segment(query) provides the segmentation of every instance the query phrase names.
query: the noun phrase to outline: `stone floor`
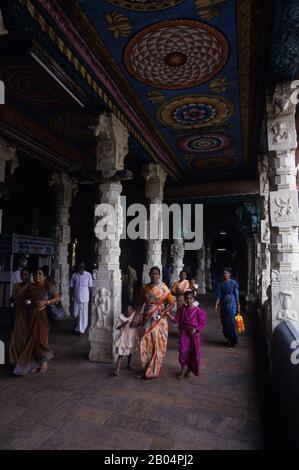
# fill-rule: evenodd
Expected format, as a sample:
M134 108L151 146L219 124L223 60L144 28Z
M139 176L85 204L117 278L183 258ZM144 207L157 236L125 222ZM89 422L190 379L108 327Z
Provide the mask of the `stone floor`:
M170 333L167 354L161 378L149 381L140 381L134 378L134 371L123 370L118 377L111 377L112 365L91 363L87 359L88 341L85 337L79 338L73 335L71 319L60 325L51 333L50 342L55 354L55 359L51 364L47 374L35 374L22 378L12 376L8 367L0 365L0 449L149 449L153 450L170 449L187 450L198 449L263 449L257 394L254 345L250 334L242 337L238 348L231 350L224 345L218 317L212 309L212 296L203 296L202 305L207 311L208 325L202 335L202 360L200 377L177 381L175 375L178 370L178 342L175 326Z

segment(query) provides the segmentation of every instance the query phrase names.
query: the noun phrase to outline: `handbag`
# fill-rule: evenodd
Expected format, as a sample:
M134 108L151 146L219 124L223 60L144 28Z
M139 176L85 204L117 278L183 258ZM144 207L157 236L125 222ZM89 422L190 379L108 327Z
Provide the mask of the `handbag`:
M52 304L47 305L47 313L50 321L54 322L56 321L60 321L66 318L67 316L63 306L61 302L59 301L58 303Z
M239 311L235 317L236 325L237 332L238 334L246 332L245 331L245 327L243 318L240 312Z

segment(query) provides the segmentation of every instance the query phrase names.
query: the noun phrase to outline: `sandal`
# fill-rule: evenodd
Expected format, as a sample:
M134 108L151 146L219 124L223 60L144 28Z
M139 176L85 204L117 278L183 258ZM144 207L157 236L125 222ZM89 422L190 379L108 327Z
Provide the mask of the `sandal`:
M120 372L120 369L117 369L113 371L112 375L114 376L118 376Z

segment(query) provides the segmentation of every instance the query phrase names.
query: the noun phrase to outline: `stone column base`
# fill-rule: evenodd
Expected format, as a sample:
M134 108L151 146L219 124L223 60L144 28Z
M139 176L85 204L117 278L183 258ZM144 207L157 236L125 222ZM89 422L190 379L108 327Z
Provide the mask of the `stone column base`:
M89 360L94 362L98 362L113 363L113 353L112 334L103 329L94 327L89 329L89 337L90 345Z

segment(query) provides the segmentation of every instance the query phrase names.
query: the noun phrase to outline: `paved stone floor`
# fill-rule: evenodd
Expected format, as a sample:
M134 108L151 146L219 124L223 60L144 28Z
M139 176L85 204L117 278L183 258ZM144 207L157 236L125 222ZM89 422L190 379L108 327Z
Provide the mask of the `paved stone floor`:
M170 332L167 355L161 378L149 381L140 381L134 378L135 371L122 370L118 377L111 377L112 365L91 363L87 360L88 342L86 337L78 338L71 331L73 321L69 320L55 328L50 337L50 344L55 353L55 359L51 364L47 374L32 374L23 378L15 378L8 367L0 366L0 449L149 449L153 450L170 449L188 450L197 449L263 449L256 386L255 353L252 338L248 335L241 338L239 347L231 350L225 346L218 317L212 310L212 296L203 296L202 306L207 310L208 326L202 334L202 355L201 374L199 378L193 377L180 382L174 377L178 369L178 340L174 326Z

